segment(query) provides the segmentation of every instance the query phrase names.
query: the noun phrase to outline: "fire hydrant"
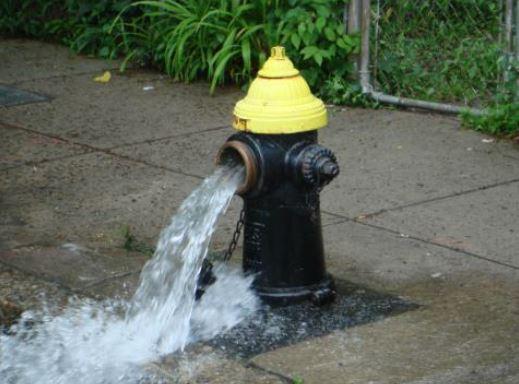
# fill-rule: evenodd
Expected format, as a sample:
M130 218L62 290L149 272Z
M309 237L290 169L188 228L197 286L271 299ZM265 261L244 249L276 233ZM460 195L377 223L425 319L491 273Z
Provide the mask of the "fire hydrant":
M217 155L217 163L233 161L242 163L245 169L245 177L237 192L244 200L244 229L243 266L244 272L255 276L254 287L259 296L267 303L284 305L309 299L319 304L331 301L336 296L332 277L326 273L320 216L319 193L324 186L339 174L339 168L335 156L330 150L317 144L318 135L317 130L327 125L327 113L323 102L312 94L307 83L286 55L283 46L272 47L271 55L251 84L247 95L235 105L233 127L240 132L230 136Z

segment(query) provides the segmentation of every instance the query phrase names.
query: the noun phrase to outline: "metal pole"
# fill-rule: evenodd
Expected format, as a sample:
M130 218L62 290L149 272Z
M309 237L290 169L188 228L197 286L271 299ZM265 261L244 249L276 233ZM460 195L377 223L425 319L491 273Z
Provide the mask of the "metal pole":
M515 44L515 51L517 63L519 63L519 0L516 0L516 9L515 28L516 35Z
M431 110L444 113L454 114L458 114L466 111L472 114L480 116L485 114L485 112L481 110L472 108L459 106L450 104L440 103L394 96L371 90L369 94L375 101L383 103L405 107L417 108Z
M352 34L360 32L360 21L361 17L360 13L361 9L361 0L351 0L348 4L348 10L347 29L348 33Z
M512 28L513 12L513 0L506 0L505 5L505 34L504 39L505 43L506 51L508 55L512 52L512 45L513 37L512 32L513 26Z
M503 41L503 30L502 26L503 24L503 13L504 15L503 8L503 0L499 0L498 3L498 9L500 10L499 25L498 41L499 45L501 45Z
M347 5L344 5L348 7L347 12L347 21L346 19L347 33L350 34L358 34L360 30L360 21L361 17L360 13L361 7L361 0L351 0ZM354 74L357 81L360 79L359 71L360 65L360 60L358 55L352 55L351 59L354 64ZM346 14L346 8L345 11Z
M516 36L515 43L515 47L516 59L518 62L519 64L519 0L516 0L516 9L515 28Z
M370 26L371 15L370 4L370 0L362 0L361 18L361 22L360 26L361 30L361 46L360 67L359 74L361 87L363 92L368 93L373 90L370 83L369 58Z
M345 3L343 9L343 20L344 32L347 33L348 33L348 22L349 14L348 10L349 6L348 3Z
M380 0L377 0L376 16L375 25L375 45L373 59L373 66L372 64L373 72L373 77L376 83L378 68L379 49L380 33Z
M516 5L515 30L516 34L515 39L515 65L519 67L519 0L516 0L516 2L515 7ZM516 81L516 87L515 100L519 102L519 75Z
M509 69L511 64L512 56L513 35L512 31L513 9L514 0L506 0L505 3L504 30L505 28L504 36L505 56L505 60L504 82L507 83L510 79L510 71Z

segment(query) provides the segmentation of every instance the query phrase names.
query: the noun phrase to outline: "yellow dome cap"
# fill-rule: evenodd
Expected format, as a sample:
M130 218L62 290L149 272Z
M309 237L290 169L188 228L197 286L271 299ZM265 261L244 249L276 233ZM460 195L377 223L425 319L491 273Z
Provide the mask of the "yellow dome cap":
M283 47L278 46L272 48L270 57L258 73L258 77L252 82L245 98L239 100L234 109L234 121L233 126L238 130L262 134L288 134L308 131L320 128L327 124L327 113L323 102L312 94L307 83L286 55Z

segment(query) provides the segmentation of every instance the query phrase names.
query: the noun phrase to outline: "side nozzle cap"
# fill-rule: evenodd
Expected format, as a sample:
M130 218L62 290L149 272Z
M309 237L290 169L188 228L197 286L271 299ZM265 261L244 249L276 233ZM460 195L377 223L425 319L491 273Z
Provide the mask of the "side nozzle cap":
M321 188L327 184L339 174L340 169L335 156L333 152L327 148L317 144L312 144L303 149L298 157L298 163L297 167L303 182L308 186Z
M320 167L319 171L321 175L330 179L332 179L336 177L339 173L339 166L334 162L330 160L325 161Z

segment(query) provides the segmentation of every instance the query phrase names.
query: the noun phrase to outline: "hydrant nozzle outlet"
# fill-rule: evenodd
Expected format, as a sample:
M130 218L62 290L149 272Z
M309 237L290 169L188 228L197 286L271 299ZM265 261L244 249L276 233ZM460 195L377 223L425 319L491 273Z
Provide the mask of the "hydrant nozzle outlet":
M217 164L231 164L229 165L240 164L243 166L245 174L243 182L238 187L236 193L240 195L245 194L253 188L257 182L258 170L257 160L252 150L243 142L235 140L229 140L221 147L216 157L215 162Z

